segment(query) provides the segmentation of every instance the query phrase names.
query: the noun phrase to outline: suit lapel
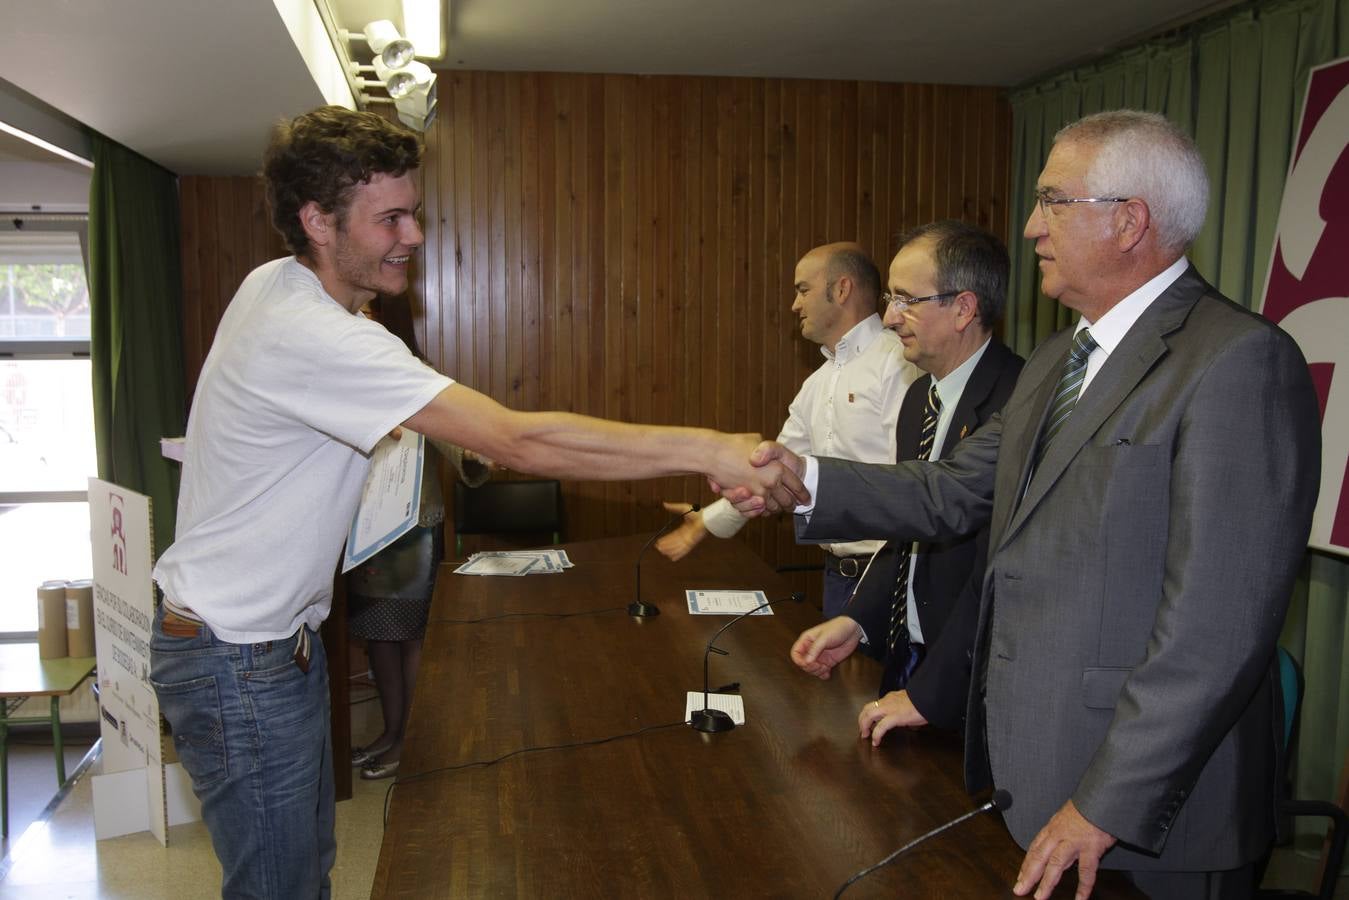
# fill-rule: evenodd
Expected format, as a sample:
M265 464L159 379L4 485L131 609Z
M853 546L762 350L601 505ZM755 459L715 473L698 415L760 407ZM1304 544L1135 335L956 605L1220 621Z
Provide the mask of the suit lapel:
M992 526L992 534L1001 545L1011 533L1011 525L1022 504L1021 499L1028 477L1036 439L1042 429L1061 369L1061 364L1072 337L1072 328L1067 328L1048 338L1039 351L1055 362L1041 374L1039 383L1032 387L1023 402L1015 397L1003 411L1003 428L999 455L1001 460L1015 461L1015 480L1010 484L998 479L995 501L996 514ZM998 503L996 497L1005 495L1009 502ZM1022 382L1027 381L1023 369Z
M896 460L902 461L916 458L921 437L922 425L927 393L932 382L931 375L924 375L909 387L901 404L896 431Z
M995 340L990 340L988 347L972 372L953 414L943 441L943 445L938 458L943 459L949 457L959 442L979 427L980 422L979 411L987 401L997 384L1003 365L1003 347Z
M1086 444L1116 411L1153 367L1168 351L1164 337L1181 326L1193 305L1209 287L1191 266L1183 275L1149 306L1096 374L1065 424L1058 433L1016 507L1000 543L1004 543L1013 536ZM1039 433L1060 368L1056 366L1042 385L1037 388L1035 397L1039 407L1035 428L1029 432L1031 445L1018 451L1023 454L1018 485L1025 485L1035 440Z

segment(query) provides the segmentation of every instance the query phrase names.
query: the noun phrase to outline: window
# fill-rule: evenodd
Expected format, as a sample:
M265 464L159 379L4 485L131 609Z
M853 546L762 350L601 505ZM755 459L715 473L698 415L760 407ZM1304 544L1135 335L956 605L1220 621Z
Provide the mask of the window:
M37 633L35 588L45 580L86 578L91 576L87 480L96 470L89 349L89 294L82 248L85 225L84 216L25 216L0 222L0 547L5 547L5 564L0 567L0 637L22 638Z

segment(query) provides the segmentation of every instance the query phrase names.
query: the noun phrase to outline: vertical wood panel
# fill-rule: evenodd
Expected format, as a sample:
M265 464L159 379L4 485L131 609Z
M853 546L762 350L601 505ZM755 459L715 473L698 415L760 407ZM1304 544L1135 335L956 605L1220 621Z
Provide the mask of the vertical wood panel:
M418 334L432 363L458 380L511 405L776 435L800 382L819 362L818 348L802 340L791 307L794 263L810 247L829 240L859 240L885 274L898 231L946 215L978 222L1006 239L1011 114L997 88L785 80L453 71L440 74L440 115L428 137L423 174L426 244L413 301ZM248 270L285 252L269 225L255 179L186 177L181 179L184 345L189 384L193 386L223 308ZM707 500L700 478L685 477L644 484L566 484L566 536L583 539L654 528L664 520L659 499ZM795 545L787 521L751 522L744 538L774 563L808 561L817 551Z

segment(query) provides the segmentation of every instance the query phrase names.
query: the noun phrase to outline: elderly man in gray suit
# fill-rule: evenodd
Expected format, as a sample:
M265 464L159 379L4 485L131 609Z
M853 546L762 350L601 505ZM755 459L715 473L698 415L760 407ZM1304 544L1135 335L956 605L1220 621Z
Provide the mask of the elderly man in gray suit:
M864 536L933 540L991 526L967 714L966 778L972 790L995 784L1015 797L1005 821L1026 852L1014 892L1047 898L1068 867L1078 865L1078 900L1090 894L1099 866L1127 870L1138 887L1153 897L1243 897L1253 892L1252 862L1271 842L1280 745L1274 650L1311 522L1319 475L1319 409L1306 363L1293 340L1273 324L1220 296L1183 256L1204 221L1208 180L1193 142L1161 116L1122 110L1089 117L1060 131L1041 175L1025 235L1034 241L1045 293L1082 315L1078 323L1045 341L1030 358L1005 409L942 462L872 466L827 459L801 459L770 443L756 451L756 463L780 458L806 476L815 505L797 509L799 534L809 541ZM728 493L747 513L764 504ZM816 660L830 666L834 649L821 647Z

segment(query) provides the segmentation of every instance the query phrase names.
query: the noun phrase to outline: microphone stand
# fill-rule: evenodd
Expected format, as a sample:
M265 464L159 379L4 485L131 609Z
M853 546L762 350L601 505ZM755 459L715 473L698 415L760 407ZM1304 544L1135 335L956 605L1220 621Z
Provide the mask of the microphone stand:
M990 799L978 808L971 810L909 842L879 862L854 874L832 896L836 900L853 884L877 870L889 864L914 847L969 819L994 809L1005 811L1012 806L1012 795L1002 788L994 791Z
M798 602L804 600L804 593L797 592L786 598L780 598L763 603L744 613L737 615L720 628L708 642L704 657L704 708L694 712L690 719L690 724L695 730L705 733L718 733L731 730L736 727L734 721L729 714L721 710L711 708L708 701L709 689L709 664L710 654L714 652L720 655L728 655L728 651L723 650L714 646L716 640L729 628L745 618L761 610L788 599Z
M660 611L656 605L643 602L641 598L640 582L642 557L648 548L660 537L670 530L676 523L680 522L687 516L702 509L699 504L694 503L689 510L673 515L643 546L639 552L635 565L635 598L627 607L627 613L632 616L639 617L653 617L659 615Z

